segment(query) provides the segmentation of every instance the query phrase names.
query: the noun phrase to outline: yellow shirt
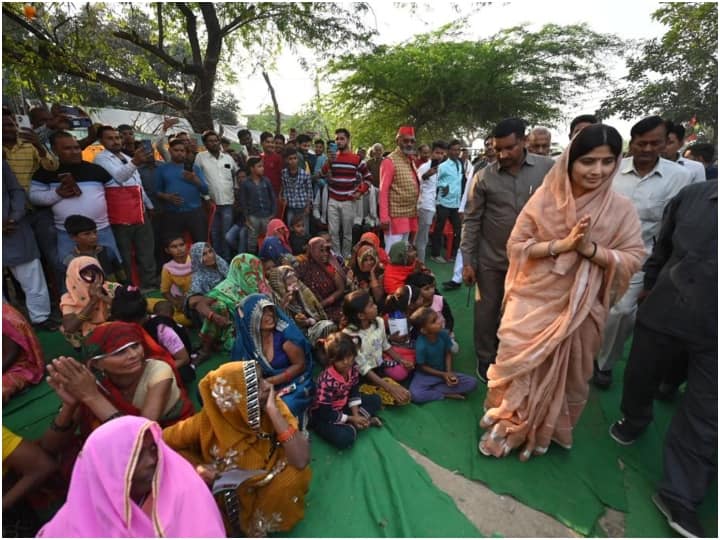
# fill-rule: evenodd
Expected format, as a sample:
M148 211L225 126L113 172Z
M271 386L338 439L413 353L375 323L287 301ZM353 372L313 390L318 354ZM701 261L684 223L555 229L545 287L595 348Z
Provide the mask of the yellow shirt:
M170 292L176 296L182 294L182 295L187 294L191 286L192 280L192 272L182 276L171 274L169 270L164 266L161 272L161 280L160 289L163 294Z
M53 171L58 169L59 161L50 151L46 150L46 156L41 158L37 149L32 144L19 141L14 147L3 147L6 160L16 176L19 183L26 191L28 191L33 175L41 166L47 170Z
M23 439L9 430L4 425L2 428L2 461L3 465L2 474L4 476L7 470L5 463L6 459L15 451L18 446L22 443Z

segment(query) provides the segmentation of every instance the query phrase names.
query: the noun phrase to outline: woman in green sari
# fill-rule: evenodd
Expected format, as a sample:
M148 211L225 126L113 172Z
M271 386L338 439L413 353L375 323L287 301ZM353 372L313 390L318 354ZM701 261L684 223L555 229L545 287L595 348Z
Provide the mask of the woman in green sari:
M202 341L202 348L200 354L201 359L207 359L214 349L231 350L235 339L235 329L232 323L234 310L243 298L254 293L272 294L272 290L264 276L260 258L243 252L232 259L226 278L218 284L204 296L200 295L193 296L188 299L188 307L197 311L203 320L201 329L199 334Z

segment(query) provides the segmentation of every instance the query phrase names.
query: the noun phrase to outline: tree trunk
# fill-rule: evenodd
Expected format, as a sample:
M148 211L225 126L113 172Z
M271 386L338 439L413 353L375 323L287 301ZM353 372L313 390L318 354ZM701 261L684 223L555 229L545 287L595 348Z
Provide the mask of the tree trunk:
M262 74L268 87L270 92L274 110L275 116L275 133L281 133L281 115L274 88L270 80L268 73L263 69Z

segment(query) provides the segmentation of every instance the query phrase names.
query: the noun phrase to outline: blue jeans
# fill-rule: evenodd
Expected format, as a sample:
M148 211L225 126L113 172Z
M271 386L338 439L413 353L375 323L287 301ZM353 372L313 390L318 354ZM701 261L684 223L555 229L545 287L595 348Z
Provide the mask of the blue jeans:
M225 241L230 247L232 256L241 253L247 253L248 239L248 231L246 227L238 224L233 224L225 235ZM229 263L232 257L227 259Z
M217 205L215 211L211 232L212 243L215 250L218 253L228 262L231 258L231 246L226 240L226 235L233 225L233 205Z

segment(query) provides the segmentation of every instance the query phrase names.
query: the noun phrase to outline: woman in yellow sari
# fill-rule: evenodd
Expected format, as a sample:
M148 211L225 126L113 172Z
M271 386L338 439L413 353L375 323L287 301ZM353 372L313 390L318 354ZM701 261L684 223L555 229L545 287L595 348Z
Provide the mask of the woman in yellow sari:
M255 361L228 362L206 375L198 384L203 406L202 412L163 431L163 437L167 444L187 458L207 480L228 483L231 487L222 491L215 489L228 534L256 537L266 536L270 532L289 531L304 515L304 497L311 479L309 442L298 430L297 420L278 396L271 385L263 380ZM243 472L247 479L240 482Z

